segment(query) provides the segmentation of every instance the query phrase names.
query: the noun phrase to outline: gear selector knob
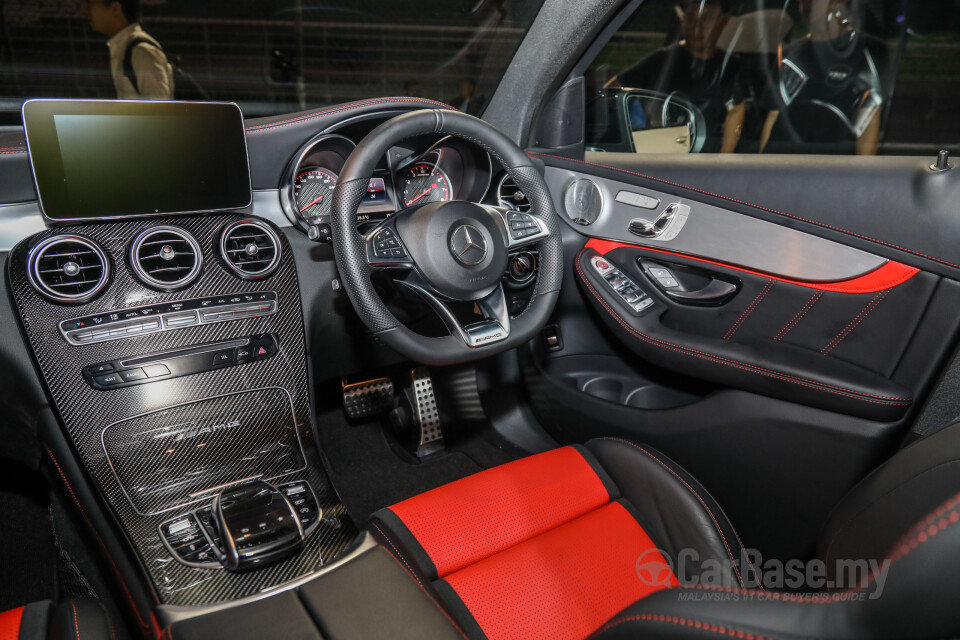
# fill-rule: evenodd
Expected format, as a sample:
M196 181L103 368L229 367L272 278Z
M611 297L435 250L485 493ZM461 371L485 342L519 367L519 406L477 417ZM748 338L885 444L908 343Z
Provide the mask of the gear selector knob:
M263 481L255 481L224 490L215 498L213 506L214 521L219 531L224 552L223 565L229 570L242 570L261 566L281 559L300 550L304 539L304 531L295 511L287 497L273 485Z

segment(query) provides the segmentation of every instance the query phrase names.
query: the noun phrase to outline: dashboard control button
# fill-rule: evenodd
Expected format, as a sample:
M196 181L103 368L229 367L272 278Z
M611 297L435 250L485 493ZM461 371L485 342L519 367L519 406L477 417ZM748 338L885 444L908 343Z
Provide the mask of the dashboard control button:
M101 364L93 365L88 368L89 372L94 375L112 371L114 370L113 364L107 363L103 363Z
M234 350L225 350L214 353L212 364L215 365L219 365L231 363L235 361L236 355Z
M196 312L190 312L187 313L171 314L164 317L164 325L168 328L193 325L199 322Z
M102 386L110 386L122 383L123 381L120 376L116 373L107 374L95 377L96 383Z
M131 382L146 379L147 377L142 368L134 368L136 369L131 369L120 371L119 374L121 378L124 382Z
M235 350L235 359L238 363L242 362L246 362L253 358L252 347L240 347Z
M277 350L277 343L273 336L269 334L263 334L265 335L259 336L252 341L253 352L255 358L264 358L273 356Z
M153 378L171 374L167 366L160 364L145 366L143 369L148 378Z

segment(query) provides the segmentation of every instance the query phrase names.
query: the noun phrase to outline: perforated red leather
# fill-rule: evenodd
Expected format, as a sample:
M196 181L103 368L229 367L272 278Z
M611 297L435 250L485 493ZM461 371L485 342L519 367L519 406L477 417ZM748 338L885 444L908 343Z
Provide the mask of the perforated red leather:
M446 580L457 593L490 640L537 639L561 640L585 638L625 607L656 591L678 585L677 579L654 544L637 522L621 504L613 503L447 576Z
M0 613L0 640L18 640L22 614L24 607L19 608Z
M475 474L403 501L390 508L404 523L432 560L441 577L601 507L610 501L609 493L586 459L575 448L565 447L525 458Z

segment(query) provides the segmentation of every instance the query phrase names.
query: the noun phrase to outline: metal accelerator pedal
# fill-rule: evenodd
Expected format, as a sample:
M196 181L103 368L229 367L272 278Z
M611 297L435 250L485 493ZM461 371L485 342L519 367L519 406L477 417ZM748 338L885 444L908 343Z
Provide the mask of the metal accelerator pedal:
M421 458L444 449L439 410L437 406L433 383L427 368L417 368L411 371L411 386L414 398L414 420L419 432L419 437L417 445L417 456Z
M355 420L371 417L391 410L395 407L394 387L390 378L384 377L371 380L353 383L348 383L342 379L343 402L344 410L348 418Z

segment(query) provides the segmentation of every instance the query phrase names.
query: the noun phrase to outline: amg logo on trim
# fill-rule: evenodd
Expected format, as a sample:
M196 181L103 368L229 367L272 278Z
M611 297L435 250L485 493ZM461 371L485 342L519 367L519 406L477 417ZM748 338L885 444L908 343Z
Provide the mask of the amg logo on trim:
M240 420L230 420L222 423L197 427L195 423L187 423L167 428L164 433L158 434L156 438L172 436L172 442L177 442L196 438L235 428L241 426Z
M504 338L505 336L504 332L500 331L493 333L479 336L474 339L475 344L479 345L479 344L491 341L492 340L499 340Z

